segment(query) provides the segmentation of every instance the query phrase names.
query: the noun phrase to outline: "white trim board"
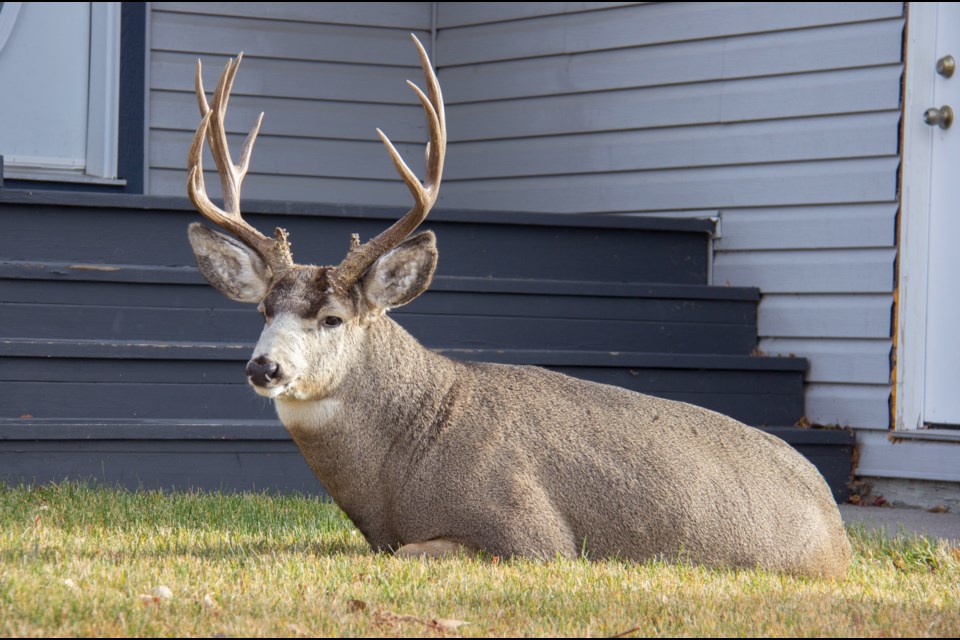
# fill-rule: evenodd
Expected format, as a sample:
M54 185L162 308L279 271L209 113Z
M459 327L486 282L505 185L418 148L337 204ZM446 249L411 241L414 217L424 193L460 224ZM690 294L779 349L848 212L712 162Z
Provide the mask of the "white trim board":
M857 435L860 457L856 472L857 476L960 482L960 468L957 443L910 440L891 441L892 433L880 431L858 431Z
M91 2L90 71L88 101L86 175L105 178L116 178L118 161L120 46L121 2Z
M936 31L937 3L909 2L908 9L904 93L903 150L898 262L895 409L895 430L913 430L922 427L924 366L927 298L927 250L929 238L930 182L933 138L930 127L923 122L922 113L932 102L934 94L935 39L928 36Z

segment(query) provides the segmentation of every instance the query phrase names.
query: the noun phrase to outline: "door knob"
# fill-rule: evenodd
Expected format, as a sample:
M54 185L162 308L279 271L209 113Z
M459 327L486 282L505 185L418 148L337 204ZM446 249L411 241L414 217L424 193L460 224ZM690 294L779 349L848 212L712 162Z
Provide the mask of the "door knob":
M946 78L952 77L956 68L956 61L951 55L947 55L937 60L936 69L938 74Z
M937 125L942 129L948 129L952 124L954 116L954 112L950 106L945 105L940 108L931 108L926 110L923 116L924 122L931 126Z

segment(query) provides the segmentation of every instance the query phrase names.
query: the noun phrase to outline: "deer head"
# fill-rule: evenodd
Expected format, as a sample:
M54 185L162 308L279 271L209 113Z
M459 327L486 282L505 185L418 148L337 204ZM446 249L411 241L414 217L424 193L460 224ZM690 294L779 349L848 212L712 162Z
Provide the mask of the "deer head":
M263 116L259 115L242 148L239 164L234 164L228 146L224 123L229 97L243 54L228 62L215 89L211 105L207 103L198 60L195 87L202 118L188 154L188 195L203 217L230 233L232 237L210 230L199 223L190 224L188 235L202 273L215 288L233 300L258 304L266 324L245 373L256 392L266 397L304 400L324 397L341 382L345 374L364 353L365 330L389 309L411 302L430 285L437 259L434 233L429 231L410 237L425 218L437 199L447 142L444 108L440 87L422 44L414 37L426 79L427 93L408 80L425 109L429 132L426 154L427 178L422 184L384 133L377 129L394 165L413 196L414 205L403 217L376 237L362 244L355 233L345 257L337 266L315 266L294 263L287 231L277 228L271 239L244 221L240 211L240 192ZM223 191L224 208L217 207L206 194L201 156L204 139L208 143L217 167Z

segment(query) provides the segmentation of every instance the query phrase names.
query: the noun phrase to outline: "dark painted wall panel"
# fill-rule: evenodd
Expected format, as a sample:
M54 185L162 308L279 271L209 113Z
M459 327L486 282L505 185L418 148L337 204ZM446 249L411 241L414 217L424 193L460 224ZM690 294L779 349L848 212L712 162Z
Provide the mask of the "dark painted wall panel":
M640 351L644 352L749 354L756 344L756 328L751 324L664 322L638 320L576 319L544 316L524 317L515 309L500 307L501 316L402 312L394 314L395 319L425 346L433 348L473 348ZM263 326L261 315L253 309L233 310L0 303L7 336L42 339L249 342L255 340Z
M324 495L323 489L292 442L275 445L266 450L261 442L221 444L192 442L173 450L154 442L125 443L118 447L109 447L99 442L87 443L68 441L60 446L49 443L19 443L15 446L0 443L0 479L20 483L38 483L85 480L135 489L191 490L198 489L229 492L266 490Z
M706 285L707 263L707 234L618 228L566 226L551 227L513 224L505 219L506 224L497 224L495 220L479 223L429 220L425 226L437 232L440 255L438 275L454 276L495 277L691 284ZM51 261L105 264L159 265L194 265L194 260L186 239L186 226L199 219L198 213L176 210L159 210L66 208L56 205L27 205L0 202L0 224L10 232L0 235L0 260ZM244 214L252 225L267 230L277 225L290 230L296 258L304 263L337 264L344 256L351 233L359 233L362 239L373 237L389 226L389 219L263 215Z
M143 440L139 441L77 440L64 436L54 441L0 440L0 480L14 483L88 480L136 489L243 491L295 491L321 495L324 491L291 441L209 441ZM797 429L772 429L772 434L785 439L816 465L826 479L838 502L843 502L849 494L848 484L852 439L841 441L831 438L832 432L813 432Z
M276 439L223 447L208 425L270 424L276 419L272 403L252 393L242 371L263 321L251 307L227 301L198 277L184 235L186 224L197 217L179 200L143 200L33 203L10 193L0 195L0 222L13 231L0 237L0 311L4 322L0 350L0 473L23 479L92 477L132 486L316 489L316 484L281 431ZM708 238L704 223L501 215L441 213L431 223L440 238L441 274L431 291L394 317L428 345L475 360L538 364L582 378L699 404L756 425L789 425L802 416L803 362L745 357L755 345L757 290L705 288ZM390 221L384 211L335 207L323 218L302 207L271 203L248 216L263 229L279 223L292 231L298 256L309 252L327 262L340 261L349 233L376 234ZM66 421L88 431L81 441L65 433L63 438L30 439L30 431ZM131 441L97 439L95 422L124 428Z
M76 366L77 372L86 372L92 377L87 381L52 382L6 381L0 388L0 418L17 418L27 415L39 420L66 418L252 420L274 418L273 404L257 395L242 381L242 362L233 363L235 374L221 363L209 369L219 380L236 375L236 384L199 383L209 362L177 363L170 370L156 375L162 382L93 381L102 378L124 379L117 371L124 369L124 361L112 361L113 375L103 375L104 365L57 365L46 371L44 360L34 360L10 367L33 378L46 379L63 377L65 367ZM553 366L549 368L581 378L701 405L755 425L791 425L802 417L802 372L773 374L769 372L666 370L624 367ZM131 380L141 379L147 370L141 363L132 368ZM0 357L0 367L7 370L7 362L18 359ZM164 370L167 363L150 363ZM189 372L177 379L177 370Z
M554 293L545 291L550 282L510 282L490 279L480 282L450 279L437 279L428 291L407 306L392 310L394 314L408 313L488 316L517 315L528 317L596 319L702 323L755 324L755 297L746 292L739 299L711 297L717 291L706 287L652 287L637 290L631 295L615 295L603 292L589 285L569 286ZM100 281L71 280L31 267L31 274L4 271L0 264L0 302L57 305L148 307L193 309L252 310L252 305L233 302L208 285L196 271L174 275L192 281L186 284L160 281L164 274L157 270L143 274L145 278L138 282L109 281L110 272L97 273ZM93 277L89 273L71 275Z

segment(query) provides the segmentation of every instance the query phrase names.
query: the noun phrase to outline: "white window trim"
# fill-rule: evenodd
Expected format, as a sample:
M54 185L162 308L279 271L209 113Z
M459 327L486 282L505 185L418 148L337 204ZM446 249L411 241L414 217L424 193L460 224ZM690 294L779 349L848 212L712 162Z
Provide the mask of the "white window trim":
M3 176L9 179L123 185L127 181L118 179L119 103L121 2L91 2L89 77L87 115L87 143L84 167L65 167L62 160L38 158L8 157ZM1 35L5 21L0 26Z
M6 2L3 7L3 11L0 14L0 53L8 41L17 20L23 2Z
M91 2L91 30L89 98L88 104L86 175L103 178L116 178L118 159L119 99L121 2Z

